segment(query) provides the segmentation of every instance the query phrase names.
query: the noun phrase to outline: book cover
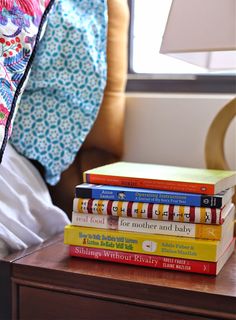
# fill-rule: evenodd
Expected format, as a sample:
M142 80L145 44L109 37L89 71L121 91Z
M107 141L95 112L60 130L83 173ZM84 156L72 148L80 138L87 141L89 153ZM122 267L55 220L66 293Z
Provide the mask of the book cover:
M82 227L71 225L67 225L64 229L64 243L70 245L90 247L128 252L157 255L164 256L197 260L210 261L214 262L217 261L226 248L233 239L233 229L229 232L226 233L220 241L196 239L184 237L148 234L133 232L127 232L114 230L110 230L86 227Z
M72 224L77 226L90 227L123 231L137 232L155 234L160 234L196 238L203 239L220 240L225 233L232 229L232 225L234 225L235 209L234 205L232 203L228 210L224 223L221 225L197 224L191 223L186 223L170 221L164 221L149 219L143 219L123 217L107 215L90 214L73 212L72 215Z
M175 258L162 256L158 256L146 254L147 255L142 254L127 252L118 251L114 251L107 249L92 248L86 247L69 245L69 255L76 257L92 259L106 261L149 267L163 269L180 271L193 273L197 273L209 275L217 275L230 257L234 251L235 244L235 240L233 240L217 262L198 261L189 259Z
M119 201L117 200L124 201L140 202L165 204L180 205L191 206L206 207L219 208L223 207L226 203L230 201L234 193L234 188L230 188L221 192L221 193L214 195L207 195L192 193L175 192L160 190L149 189L133 188L123 187L119 186L105 185L100 185L84 183L83 184L77 185L75 189L75 197L80 198L86 198Z
M74 198L73 203L73 211L81 213L85 213L107 215L122 216L136 218L145 218L157 220L197 223L214 224L222 224L228 209L231 203L229 203L221 209L202 207L182 206L135 202L121 201L103 200L79 198Z
M130 187L154 189L182 192L205 194L212 195L220 192L236 185L236 171L217 170L171 166L154 164L150 164L126 162L118 162L85 171L83 177L84 182L96 184L114 185Z

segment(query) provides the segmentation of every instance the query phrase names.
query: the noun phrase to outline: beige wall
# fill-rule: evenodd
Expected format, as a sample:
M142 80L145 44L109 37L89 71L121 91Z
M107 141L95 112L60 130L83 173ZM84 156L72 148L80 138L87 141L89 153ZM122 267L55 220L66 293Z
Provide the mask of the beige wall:
M125 150L123 159L126 161L145 162L195 167L205 167L204 154L204 144L208 128L216 113L233 97L229 95L170 94L136 94L128 93L126 99L127 105L126 112L125 135ZM232 121L226 135L225 148L226 158L231 168L236 170L236 119Z

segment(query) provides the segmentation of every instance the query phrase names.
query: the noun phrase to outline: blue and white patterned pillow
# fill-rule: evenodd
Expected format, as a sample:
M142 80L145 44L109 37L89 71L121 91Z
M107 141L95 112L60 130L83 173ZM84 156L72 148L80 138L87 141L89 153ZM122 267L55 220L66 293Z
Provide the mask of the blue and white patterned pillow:
M59 181L61 173L72 163L78 151L90 130L97 116L102 99L106 82L107 67L106 62L107 16L107 5L105 0L58 0L49 16L47 28L44 36L37 51L29 80L21 100L20 108L15 119L11 142L18 151L27 157L38 161L45 169L45 177L47 182L53 185Z
M1 162L8 139L11 134L13 122L18 106L22 92L23 92L37 46L40 39L42 37L47 16L52 7L54 0L0 0L0 162Z

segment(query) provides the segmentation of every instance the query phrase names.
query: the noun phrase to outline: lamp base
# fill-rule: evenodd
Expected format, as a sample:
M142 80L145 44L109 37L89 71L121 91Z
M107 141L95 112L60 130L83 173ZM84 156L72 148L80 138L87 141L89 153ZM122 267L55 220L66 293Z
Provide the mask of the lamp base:
M206 167L210 169L217 169L230 170L229 166L225 157L224 149L224 145L225 135L228 128L232 120L236 115L236 97L234 99L227 103L219 112L214 119L210 126L206 137L205 146L205 159ZM236 193L233 198L233 201L236 205Z

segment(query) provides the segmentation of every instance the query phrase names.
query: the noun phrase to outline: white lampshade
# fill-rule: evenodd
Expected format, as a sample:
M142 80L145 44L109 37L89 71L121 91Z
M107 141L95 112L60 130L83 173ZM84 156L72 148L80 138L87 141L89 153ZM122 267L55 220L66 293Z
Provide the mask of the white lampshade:
M166 54L211 70L219 70L236 69L236 0L173 0L160 49L160 53Z

